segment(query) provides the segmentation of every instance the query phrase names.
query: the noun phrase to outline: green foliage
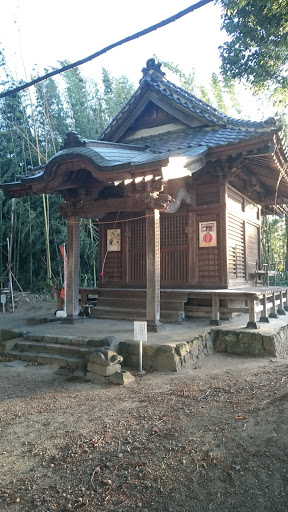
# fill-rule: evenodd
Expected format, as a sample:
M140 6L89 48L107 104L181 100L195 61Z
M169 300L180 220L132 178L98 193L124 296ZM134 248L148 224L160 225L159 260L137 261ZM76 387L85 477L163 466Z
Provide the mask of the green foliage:
M171 71L174 75L178 77L181 87L187 91L193 94L195 94L196 87L195 78L195 71L192 67L192 70L188 75L181 70L178 64L174 64L173 62L167 61L163 61L162 64L167 70ZM160 61L158 57L154 56L158 61Z
M287 38L288 26L288 5L287 0L219 0L223 8L222 27L227 33L229 39L219 48L222 61L222 73L232 79L247 80L257 90L273 87L274 100L288 104L288 78L287 74L288 56L288 42Z
M56 82L51 78L35 86L36 101L35 110L35 114L38 131L38 135L41 147L45 148L45 161L47 161L54 153L58 151L65 136L69 130L67 110L66 112L63 98Z
M235 86L235 81L226 76L220 76L215 73L212 73L210 81L205 85L198 83L194 68L188 75L181 70L178 65L171 62L162 62L163 67L172 72L177 78L181 87L205 102L213 106L223 113L232 116L237 116L243 111L243 107L240 103Z
M111 74L104 68L102 68L102 82L104 90L103 93L103 101L105 121L105 126L111 121L121 108L131 96L134 91L134 86L128 81L127 77L123 76L119 78L111 77Z
M0 104L0 182L18 181L18 175L25 174L40 164L45 164L59 149L68 130L76 130L83 138L96 139L107 124L114 116L134 91L134 87L128 81L126 77L114 78L104 69L100 85L93 80L84 78L78 69L73 69L58 79L50 79L37 85L35 89L5 98ZM0 274L6 273L7 265L7 237L10 241L12 248L12 268L15 276L23 289L40 291L48 287L50 282L62 284L63 280L63 263L59 249L66 239L66 222L57 215L60 198L52 195L47 204L47 225L45 221L42 196L34 196L7 201L1 191L0 198ZM92 285L96 280L96 266L98 250L98 230L92 223L81 222L80 233L81 273L86 276L84 281ZM15 84L6 62L4 51L0 51L0 85L6 88ZM47 252L45 231L48 227L49 252ZM51 260L51 277L47 270L49 266L48 255Z
M270 215L262 217L261 257L262 261L266 263L275 264L278 271L277 278L277 285L288 285L287 274L288 276L287 255L287 235L288 229L286 216L279 217Z
M216 73L212 73L211 80L211 85L213 94L216 102L217 108L220 111L225 114L227 114L227 109L224 98L223 93L223 86L221 83L221 81Z

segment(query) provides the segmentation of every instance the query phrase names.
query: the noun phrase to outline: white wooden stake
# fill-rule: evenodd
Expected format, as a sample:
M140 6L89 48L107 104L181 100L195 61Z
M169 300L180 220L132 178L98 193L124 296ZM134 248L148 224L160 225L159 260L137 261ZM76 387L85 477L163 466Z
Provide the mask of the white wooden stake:
M143 349L142 340L140 340L139 343L139 373L143 373L142 361L142 357Z
M134 339L135 341L139 341L139 374L144 374L142 361L143 359L143 341L147 341L147 322L134 321Z

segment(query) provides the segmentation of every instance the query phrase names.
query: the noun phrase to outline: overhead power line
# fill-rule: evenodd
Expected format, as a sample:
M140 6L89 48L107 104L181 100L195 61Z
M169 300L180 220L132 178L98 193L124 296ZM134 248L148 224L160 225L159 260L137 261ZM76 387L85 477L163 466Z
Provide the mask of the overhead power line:
M1 99L19 92L50 78L84 64L106 53L115 48L133 40L144 36L151 32L163 27L179 19L205 5L212 2L214 0L202 0L190 6L176 14L143 30L111 44L87 57L59 68L34 79L19 86L1 93L0 94Z

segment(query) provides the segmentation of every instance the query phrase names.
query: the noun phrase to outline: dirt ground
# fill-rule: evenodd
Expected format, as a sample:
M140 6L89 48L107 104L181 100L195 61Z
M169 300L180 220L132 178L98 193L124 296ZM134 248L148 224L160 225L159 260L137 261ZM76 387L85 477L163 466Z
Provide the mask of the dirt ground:
M288 357L279 359L257 359L215 354L205 358L200 367L176 373L147 373L126 386L98 385L57 374L57 367L42 366L8 367L3 357L0 366L0 511L23 512L61 512L74 511L97 512L107 511L124 512L136 511L143 512L249 512L288 512ZM13 315L23 314L21 307Z

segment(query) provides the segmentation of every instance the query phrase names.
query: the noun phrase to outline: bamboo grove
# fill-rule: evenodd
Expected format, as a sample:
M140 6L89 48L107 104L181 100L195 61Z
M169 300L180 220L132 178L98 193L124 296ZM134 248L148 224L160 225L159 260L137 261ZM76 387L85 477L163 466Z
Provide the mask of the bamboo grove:
M18 176L40 168L59 150L68 131L74 130L86 139L96 139L105 127L132 94L135 86L124 76L118 78L111 76L108 70L103 68L99 82L85 76L76 68L56 78L51 78L31 88L0 100L0 183L16 181ZM39 292L51 287L60 286L63 280L63 266L59 247L66 241L66 223L57 213L60 198L56 196L34 196L7 201L0 190L0 277L5 275L9 267L17 283L22 289ZM217 75L213 74L208 87L196 84L194 73L186 75L176 65L166 62L164 66L176 75L182 86L223 112L240 114L241 109L233 83L221 80ZM97 219L91 221L82 219L80 227L80 236L81 286L97 286L97 261L98 239ZM277 257L282 274L287 270L286 253L287 238L285 221L277 219L269 220L266 216L264 228L264 250L278 252ZM4 52L0 50L0 85L3 90L17 85L9 70Z

